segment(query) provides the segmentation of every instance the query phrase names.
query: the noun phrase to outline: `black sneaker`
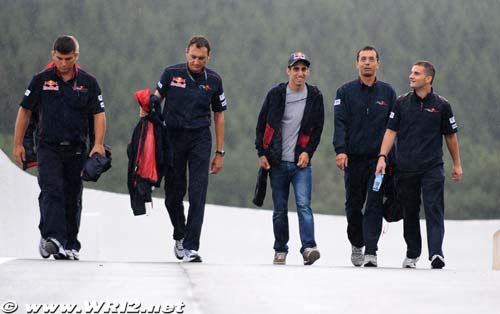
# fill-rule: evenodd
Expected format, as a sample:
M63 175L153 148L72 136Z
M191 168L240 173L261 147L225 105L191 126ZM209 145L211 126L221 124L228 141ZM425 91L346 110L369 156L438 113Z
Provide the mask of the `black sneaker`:
M434 269L442 269L445 265L444 259L442 256L438 255L434 255L431 259L431 268Z

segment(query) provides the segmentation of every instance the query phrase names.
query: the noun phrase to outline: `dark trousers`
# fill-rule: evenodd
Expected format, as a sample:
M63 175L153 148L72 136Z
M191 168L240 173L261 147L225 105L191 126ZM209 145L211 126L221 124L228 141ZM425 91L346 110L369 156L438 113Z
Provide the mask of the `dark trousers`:
M429 254L429 259L436 254L443 256L442 245L444 234L444 180L445 178L443 166L441 165L424 172L425 173L414 174L402 173L397 177L396 186L401 197L401 202L404 209L404 236L407 246L407 251L406 256L410 258L420 257L422 244L419 219L420 206L422 194L426 223L428 248Z
M353 158L348 160L348 167L344 170L344 175L346 195L345 209L348 223L347 232L350 243L357 247L361 247L365 246L365 254L375 255L378 249L377 245L380 235L382 227L383 211L382 203L383 199L383 187L381 187L379 192L374 192L372 188L374 180L374 174L377 162L376 158ZM366 200L366 206L363 214L363 207Z
M169 148L173 157L171 165L167 167L165 177L165 204L167 209L174 229L173 237L176 241L184 238L183 244L185 249L195 250L199 250L201 231L203 222L205 205L208 183L208 178L211 150L211 136L210 129L207 127L193 130L170 130L168 135L169 141ZM189 206L187 223L184 212L183 200L187 189L187 171L189 174L189 185L188 192Z
M82 203L81 205L82 189L82 182L80 175L85 159L85 146L81 144L62 145L56 144L50 144L42 142L38 148L38 181L41 191L39 196L40 214L41 213L39 227L42 238L46 238L51 237L56 239L67 249L71 249L80 250L81 245L77 238L80 226Z

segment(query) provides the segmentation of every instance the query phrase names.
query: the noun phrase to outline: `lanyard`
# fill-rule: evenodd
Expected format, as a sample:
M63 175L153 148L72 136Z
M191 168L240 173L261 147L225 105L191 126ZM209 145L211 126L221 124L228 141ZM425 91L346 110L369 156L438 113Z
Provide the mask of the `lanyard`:
M186 64L186 71L190 79L196 84L197 84L196 80L194 79L189 70L188 67L187 62ZM206 69L202 70L204 71L205 83L208 83L208 78ZM202 84L197 86L203 90L207 90L207 86Z

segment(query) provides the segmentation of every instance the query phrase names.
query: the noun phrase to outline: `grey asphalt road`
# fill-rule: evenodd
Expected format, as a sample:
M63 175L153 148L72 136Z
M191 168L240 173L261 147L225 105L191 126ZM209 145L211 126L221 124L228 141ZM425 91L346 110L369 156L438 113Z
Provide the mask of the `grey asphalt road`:
M313 266L302 266L296 213L290 212L290 251L286 266L272 265L273 243L271 211L207 205L200 252L205 262L200 264L186 264L178 262L173 255L170 223L161 199L154 199L154 208L148 216L134 217L131 212L128 196L88 189L84 191L84 206L80 236L82 244L81 261L42 260L37 251L39 236L37 228L39 216L37 200L38 190L36 178L19 170L0 152L0 269L0 312L8 311L9 301L15 301L19 307L16 313L27 312L26 305L46 304L76 306L65 312L85 313L89 306L102 306L100 313L149 312L156 310L201 314L266 313L406 313L479 313L500 314L500 271L492 271L492 236L500 227L500 220L478 221L446 221L445 254L447 265L444 270L431 270L425 247L425 223L422 221L423 253L417 269L410 270L400 268L405 250L401 223L386 224L379 243L379 269L352 268L349 258L350 249L345 232L346 222L343 216L315 215L316 238L322 257Z

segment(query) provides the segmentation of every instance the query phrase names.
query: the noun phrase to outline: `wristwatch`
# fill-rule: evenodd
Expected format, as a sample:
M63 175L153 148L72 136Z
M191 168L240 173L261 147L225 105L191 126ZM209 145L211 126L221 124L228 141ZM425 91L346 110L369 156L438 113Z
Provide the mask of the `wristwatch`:
M224 158L225 152L224 150L217 150L216 149L215 154L220 154L222 158L223 156Z

